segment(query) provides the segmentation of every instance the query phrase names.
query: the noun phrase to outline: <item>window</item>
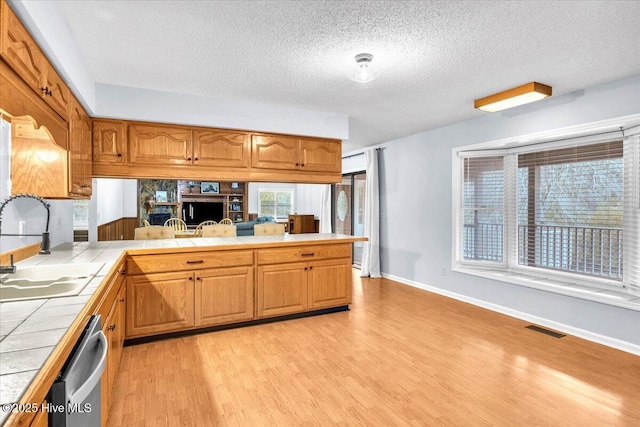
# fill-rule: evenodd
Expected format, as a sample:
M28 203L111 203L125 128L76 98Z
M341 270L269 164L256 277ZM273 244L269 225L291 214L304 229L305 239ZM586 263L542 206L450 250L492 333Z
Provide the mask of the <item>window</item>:
M640 134L625 139L589 140L583 143L553 142L505 149L498 146L482 151L457 151L456 205L457 219L455 223L456 269L508 281L523 277L551 279L564 284L584 283L605 289L625 288L630 293L640 292L640 177Z
M294 189L283 189L279 190L271 189L259 189L259 197L258 216L272 216L276 221L281 220L288 220L288 215L293 214L293 209Z
M623 153L622 140L579 147L540 151L518 155L517 213L518 265L566 271L618 280L622 280L623 232Z

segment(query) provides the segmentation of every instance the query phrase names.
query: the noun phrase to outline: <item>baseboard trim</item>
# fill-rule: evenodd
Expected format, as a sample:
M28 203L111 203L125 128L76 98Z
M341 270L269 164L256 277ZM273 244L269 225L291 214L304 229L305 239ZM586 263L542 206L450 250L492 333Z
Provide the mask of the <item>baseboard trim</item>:
M530 322L593 342L636 355L640 356L640 345L635 344L613 338L537 316L485 301L439 288L385 273L381 273L383 277L406 285L451 298L512 317Z

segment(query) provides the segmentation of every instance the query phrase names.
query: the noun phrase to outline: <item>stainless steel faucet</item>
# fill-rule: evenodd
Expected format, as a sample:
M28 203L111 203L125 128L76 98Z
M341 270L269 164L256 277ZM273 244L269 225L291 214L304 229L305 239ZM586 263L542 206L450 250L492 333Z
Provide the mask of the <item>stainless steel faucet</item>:
M49 229L50 215L50 204L40 197L36 195L28 194L17 194L6 199L0 206L0 236L41 236L42 238L40 254L51 254L50 246L51 246ZM5 206L17 198L31 198L40 202L45 208L47 212L47 215L45 231L41 234L2 234L1 230L2 224L2 214ZM11 266L0 266L0 272L5 273L15 273L15 266L13 266L13 259L11 259Z

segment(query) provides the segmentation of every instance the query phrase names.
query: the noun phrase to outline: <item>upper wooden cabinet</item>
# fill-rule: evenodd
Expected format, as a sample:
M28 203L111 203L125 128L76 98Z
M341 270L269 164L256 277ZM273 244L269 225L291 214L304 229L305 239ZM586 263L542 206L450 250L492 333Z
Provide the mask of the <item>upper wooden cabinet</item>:
M70 90L46 58L34 40L5 1L1 1L0 6L0 20L1 24L0 45L0 56L18 75L32 89L40 96L62 117L66 120L68 111L68 104L70 100Z
M33 90L39 92L41 88L41 84L44 79L44 70L45 66L44 55L36 43L11 9L6 1L0 1L0 24L1 29L0 40L0 54L4 60L25 82Z
M193 164L200 166L207 166L225 168L248 168L250 164L249 133L245 133L217 130L197 130L193 132Z
M125 154L125 140L126 136L125 129L125 123L121 121L107 120L93 120L93 162L112 164L124 164L126 159Z
M192 151L191 130L183 127L145 125L131 124L129 127L129 162L133 164L144 164L160 166L167 165L188 165L192 164Z
M91 120L75 97L72 97L69 107L69 120L68 124L69 130L69 192L75 194L82 196L90 196L92 192L91 181Z
M252 135L252 164L253 168L295 170L315 172L341 172L341 143L337 141L267 135Z

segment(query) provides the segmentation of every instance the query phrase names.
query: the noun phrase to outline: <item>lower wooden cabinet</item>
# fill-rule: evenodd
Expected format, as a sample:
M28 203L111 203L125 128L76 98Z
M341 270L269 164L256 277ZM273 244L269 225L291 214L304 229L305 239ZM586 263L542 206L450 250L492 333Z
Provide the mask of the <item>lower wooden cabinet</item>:
M234 268L226 268L203 270L195 273L196 278L195 285L195 326L209 326L253 319L254 305L254 290L253 267L236 267Z
M346 305L351 303L352 284L351 279L351 262L350 258L341 259L268 265L258 267L257 298L257 318L263 318L296 313L316 309Z
M284 264L260 266L258 269L257 292L257 318L270 317L301 312L307 310L307 263L290 263Z
M316 309L351 304L352 300L352 271L351 259L345 259L341 260L336 260L318 261L310 264L307 276L308 278L308 309Z
M125 334L126 298L126 286L122 280L118 282L119 289L112 304L108 315L102 319L102 330L106 337L108 345L106 366L101 378L101 425L106 425L110 406L112 400L111 398L117 372L119 368L123 347Z
M177 272L175 273L161 273L127 277L127 318L126 337L136 337L168 332L194 327L194 277L193 272Z

